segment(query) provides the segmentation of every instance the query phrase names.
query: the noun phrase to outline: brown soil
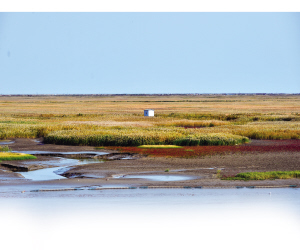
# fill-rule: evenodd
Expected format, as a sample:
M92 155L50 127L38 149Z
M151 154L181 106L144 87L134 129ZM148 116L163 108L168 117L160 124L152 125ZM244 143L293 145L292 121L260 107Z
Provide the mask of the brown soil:
M259 171L279 171L300 170L300 152L283 152L253 153L246 154L237 154L217 155L209 157L188 159L180 158L166 158L139 156L134 159L121 160L117 153L113 156L118 160L110 160L100 163L89 164L75 167L64 174L69 179L35 182L26 180L16 173L12 172L8 167L0 166L0 186L22 185L43 187L43 185L58 187L77 187L99 185L119 185L134 186L184 187L188 186L192 187L215 188L248 187L280 187L294 185L300 188L300 179L271 180L257 181L232 181L220 180L217 176L217 171L221 169L221 174L227 175L234 175L240 172ZM9 145L12 150L21 151L37 150L42 151L68 152L91 151L113 153L119 152L103 149L97 150L93 147L85 146L42 145L34 140L30 139L15 139L15 143ZM157 181L152 181L144 179L135 179L113 178L115 177L129 174L149 174L170 175L174 174L178 175L193 176L195 179L183 181L171 181L167 182ZM47 160L51 159L51 156L39 156L36 161ZM265 141L253 141L252 143L256 145L270 143ZM22 165L22 161L14 161L13 165ZM169 172L165 172L168 168Z

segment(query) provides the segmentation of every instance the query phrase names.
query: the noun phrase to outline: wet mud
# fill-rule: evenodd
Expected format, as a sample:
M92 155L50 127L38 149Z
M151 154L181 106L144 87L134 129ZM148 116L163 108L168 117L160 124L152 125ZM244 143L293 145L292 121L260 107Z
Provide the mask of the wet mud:
M283 171L300 169L300 152L267 152L261 153L217 155L209 157L193 158L183 158L153 157L124 152L103 149L99 150L93 147L83 146L74 146L43 144L41 139L34 140L30 139L14 139L14 143L9 144L13 151L30 152L36 156L37 160L11 161L0 162L0 188L15 186L25 190L30 190L34 187L48 187L48 189L73 189L83 187L98 187L113 186L127 188L145 187L150 188L173 188L177 187L194 188L241 188L246 187L250 188L259 187L300 187L300 179L253 181L228 181L222 180L217 176L220 171L226 175L233 175L239 172L260 171ZM57 179L41 180L31 180L22 176L22 172L31 172L55 167L56 174L61 176ZM60 165L54 162L64 158L64 164ZM254 144L271 143L263 141L253 141ZM56 171L58 166L62 166L60 170ZM67 160L76 160L73 163ZM77 163L81 160L86 162Z

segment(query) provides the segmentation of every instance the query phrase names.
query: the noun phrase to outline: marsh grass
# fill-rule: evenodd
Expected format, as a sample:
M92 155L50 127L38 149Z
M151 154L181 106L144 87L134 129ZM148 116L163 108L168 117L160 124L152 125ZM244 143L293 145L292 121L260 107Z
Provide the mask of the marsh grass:
M145 144L150 145L173 145L175 140L184 145L194 144L199 145L232 145L247 142L246 137L252 139L300 139L300 95L249 96L229 95L196 95L142 96L36 96L10 97L0 96L0 139L19 138L32 138L45 137L45 143L102 146L137 146ZM144 117L142 111L147 108L155 108L155 117ZM213 137L212 134L220 134Z
M50 134L44 138L44 143L49 143L71 145L81 145L104 146L129 146L152 145L172 145L174 140L182 136L182 131L170 129L162 128L149 129L133 128L127 128L117 127L111 128L103 127L98 129L90 130L76 130L56 131ZM184 135L187 132L183 131Z
M0 161L4 161L17 160L36 159L36 157L32 155L21 153L4 152L0 152Z
M187 127L185 128L195 128L212 127L225 125L229 125L231 123L227 122L218 120L192 120L182 119L184 120L180 120L170 121L166 120L163 122L157 123L157 125L164 126Z
M44 139L44 143L50 143L66 145L80 145L103 146L130 146L153 145L169 145L186 146L209 145L234 145L244 143L249 141L248 138L242 136L229 134L220 134L216 133L210 134L203 134L199 131L193 129L175 128L128 128L116 127L112 128L102 127L101 129L87 130L72 130L56 131L48 134Z
M276 179L285 179L296 178L300 178L300 171L273 171L269 172L248 172L236 174L236 175L232 177L228 177L224 176L220 179L227 180L246 180L244 181L253 180L257 180Z
M11 150L7 145L5 146L0 146L0 152L10 152Z
M141 148L160 149L164 149L169 148L167 149L174 148L183 148L183 147L175 145L142 145L137 147Z
M195 135L184 138L181 138L174 141L175 146L176 145L183 146L217 146L232 145L236 145L244 143L249 142L249 139L245 137L237 135L227 134L222 134L214 133L216 134L211 134Z
M251 139L268 139L272 140L289 139L300 139L300 123L298 122L253 122L255 123L250 123L242 125L236 125L234 124L217 127L209 128L202 128L202 133L221 133L238 135L250 138Z

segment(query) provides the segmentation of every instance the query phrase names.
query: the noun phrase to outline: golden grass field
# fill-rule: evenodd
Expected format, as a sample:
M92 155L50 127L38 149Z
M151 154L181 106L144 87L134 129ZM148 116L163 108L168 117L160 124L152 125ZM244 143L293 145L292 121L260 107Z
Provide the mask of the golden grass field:
M136 96L124 95L106 96L0 96L0 139L45 137L46 142L53 143L79 145L93 145L97 146L110 145L172 144L176 139L190 137L197 138L212 135L220 135L220 138L226 138L232 135L240 136L234 143L240 143L243 136L252 139L300 139L300 95L147 95ZM143 117L143 109L155 109L155 117Z

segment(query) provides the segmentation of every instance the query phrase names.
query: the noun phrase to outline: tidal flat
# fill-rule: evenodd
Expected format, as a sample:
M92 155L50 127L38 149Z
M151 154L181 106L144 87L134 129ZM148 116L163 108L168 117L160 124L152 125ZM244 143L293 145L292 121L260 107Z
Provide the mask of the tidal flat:
M293 248L298 244L297 240L300 230L299 178L255 180L227 180L222 177L231 177L246 172L299 171L300 133L300 95L229 95L105 96L0 96L0 148L7 147L14 152L33 154L37 159L0 162L0 210L2 245L4 249L121 249L193 249L197 248L212 249L274 249ZM143 117L143 109L155 108L155 117ZM171 146L177 142L183 144L195 143L199 146L188 145ZM149 143L151 147L138 147Z
M234 153L216 154L211 156L187 158L154 156L110 149L99 149L89 146L72 146L49 144L44 144L36 139L20 139L16 138L10 146L14 152L24 152L33 154L37 159L33 160L11 161L2 161L0 167L0 189L5 190L11 188L20 192L76 190L87 189L101 189L109 186L129 189L138 188L211 188L263 188L277 187L298 188L300 184L300 178L253 180L246 181L242 180L225 180L223 176L233 176L241 172L294 171L299 170L299 152L300 144L292 140L282 140L279 146L277 142L260 140L238 147L244 149ZM266 146L273 148L272 152L261 150ZM294 150L286 150L292 147Z

